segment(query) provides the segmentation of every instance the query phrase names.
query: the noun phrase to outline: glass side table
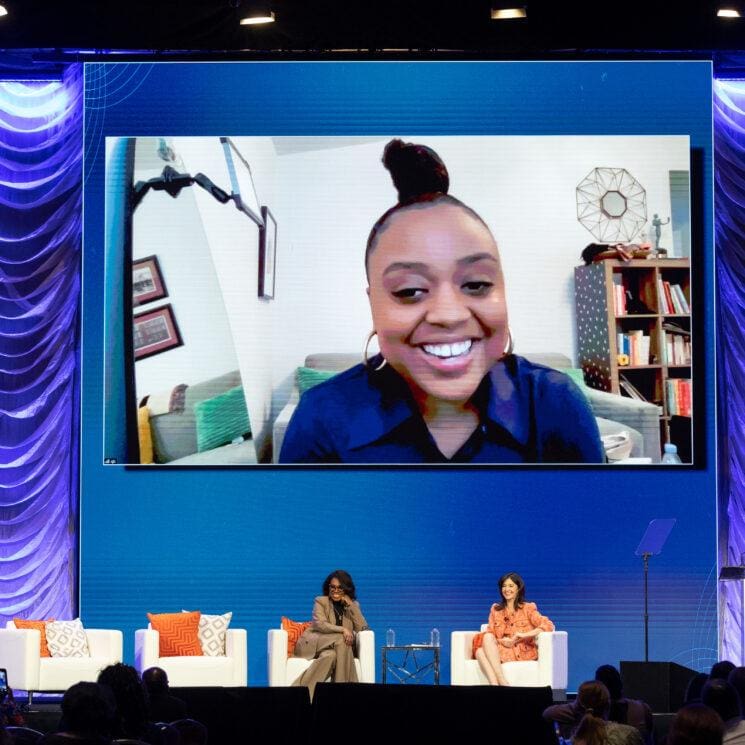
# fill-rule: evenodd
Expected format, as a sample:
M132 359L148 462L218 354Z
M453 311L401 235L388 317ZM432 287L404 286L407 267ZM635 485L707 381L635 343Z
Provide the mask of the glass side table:
M407 645L382 646L382 683L386 684L389 673L396 682L403 684L428 682L424 679L432 674L434 685L440 685L440 647L427 644L411 644Z

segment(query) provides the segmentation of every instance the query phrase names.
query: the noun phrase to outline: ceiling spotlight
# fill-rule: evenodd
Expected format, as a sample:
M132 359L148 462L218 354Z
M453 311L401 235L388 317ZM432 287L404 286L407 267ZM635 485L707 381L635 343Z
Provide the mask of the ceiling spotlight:
M504 5L499 6L492 6L491 11L491 20L523 19L527 18L527 6L515 6L511 7Z
M0 5L0 17L8 15L8 12L5 6L4 5Z
M240 20L240 25L258 25L272 23L275 21L275 15L273 11L269 11L265 9L258 9L251 12Z
M722 18L741 18L741 13L737 8L731 7L722 7L717 10L717 17Z

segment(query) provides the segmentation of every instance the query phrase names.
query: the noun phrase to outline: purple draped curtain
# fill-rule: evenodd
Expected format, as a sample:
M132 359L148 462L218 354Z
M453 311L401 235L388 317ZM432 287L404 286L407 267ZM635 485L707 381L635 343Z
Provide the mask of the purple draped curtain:
M718 418L719 485L719 565L739 565L745 549L745 183L745 82L718 80L714 84L715 190L715 235L717 262ZM721 582L720 588L721 657L742 665L743 658L743 588L740 582Z
M82 66L69 66L61 82L0 82L0 623L13 616L71 618L77 611L77 586L79 427L79 322L82 197Z

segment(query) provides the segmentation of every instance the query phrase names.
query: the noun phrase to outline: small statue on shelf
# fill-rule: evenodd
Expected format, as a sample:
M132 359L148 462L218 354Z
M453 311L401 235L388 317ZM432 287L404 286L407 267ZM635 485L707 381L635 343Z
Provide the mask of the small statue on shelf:
M661 227L670 223L670 217L668 217L666 221L662 221L657 213L654 213L651 223L655 230L655 250L660 250Z

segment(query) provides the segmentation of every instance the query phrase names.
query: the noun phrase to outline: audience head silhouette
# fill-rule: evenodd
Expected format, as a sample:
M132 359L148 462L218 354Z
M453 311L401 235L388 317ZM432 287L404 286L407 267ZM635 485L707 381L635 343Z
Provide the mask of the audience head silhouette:
M144 733L147 728L148 720L148 704L145 689L135 668L122 663L118 663L104 668L99 675L97 683L107 686L112 692L116 705L116 719L114 734L120 737L137 737Z
M609 693L611 701L613 701L621 698L623 694L623 683L619 672L613 665L603 665L598 667L595 673L595 679L605 685Z
M731 671L735 669L734 663L726 660L716 662L712 667L709 676L710 679L727 679Z
M96 683L88 682L81 682L72 686L65 692L61 704L62 717L59 730L75 735L89 738L100 737L108 737L111 733L115 712L115 702L109 689Z
M670 727L667 740L667 745L722 745L724 730L724 725L719 715L712 709L702 703L690 703L682 707L677 713Z
M719 678L715 678L709 680L704 686L702 692L702 703L716 711L724 722L736 718L740 716L740 704L738 695L733 685L726 680Z
M151 696L164 695L168 693L169 689L169 681L166 671L158 667L152 667L145 670L142 674L142 682Z

